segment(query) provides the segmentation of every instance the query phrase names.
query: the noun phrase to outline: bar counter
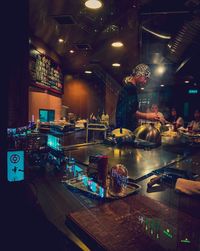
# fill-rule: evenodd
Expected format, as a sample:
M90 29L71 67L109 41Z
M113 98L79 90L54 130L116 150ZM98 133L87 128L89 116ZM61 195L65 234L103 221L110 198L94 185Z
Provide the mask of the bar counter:
M42 178L38 178L34 180L34 184L37 190L38 202L49 220L60 230L66 234L80 247L86 251L88 246L92 250L136 250L140 251L145 250L151 251L152 250L192 250L196 251L200 250L200 200L199 196L189 196L179 193L168 187L157 186L147 190L147 184L150 179L152 172L158 169L169 167L176 168L183 170L189 170L200 175L200 150L192 145L188 145L178 142L172 142L164 141L160 147L151 150L137 149L130 147L123 147L111 146L100 144L80 147L70 151L66 151L66 156L72 156L83 166L88 164L89 155L103 154L108 156L109 160L109 168L118 163L125 165L127 168L130 176L142 187L138 194L134 194L126 198L110 202L106 202L88 197L80 192L69 190L61 181L61 177L56 177L52 175L47 175ZM119 229L126 229L124 212L134 215L134 211L149 211L151 218L156 216L161 222L164 219L165 236L158 240L143 231L139 236L135 228L131 228L123 233L129 234L130 243L127 244L125 236L118 230L118 246L121 249L116 249L116 236L111 238L111 231L106 232L104 228L99 229L102 224L98 225L102 216L103 217L108 213L106 208L110 211L112 205L115 207L114 212L109 213L110 217L101 221L106 220L105 224L111 224L118 225ZM99 231L105 232L110 240L104 238L96 239ZM84 222L84 214L87 219L87 213L95 217L90 217L88 223ZM117 220L120 216L122 221L113 223L113 214ZM175 233L172 241L171 234L171 227ZM98 218L98 212L104 212L104 214ZM135 221L137 219L133 217L127 221ZM88 225L97 227L87 229ZM81 219L77 225L76 218ZM141 203L141 207L133 208ZM140 238L139 242L133 236ZM144 214L140 220L144 220ZM119 208L118 212L115 208ZM94 232L97 231L97 236ZM147 246L149 242L149 249Z

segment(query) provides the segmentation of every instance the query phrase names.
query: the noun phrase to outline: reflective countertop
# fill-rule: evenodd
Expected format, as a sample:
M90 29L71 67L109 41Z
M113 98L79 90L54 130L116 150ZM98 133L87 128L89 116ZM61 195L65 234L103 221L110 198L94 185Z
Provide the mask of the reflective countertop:
M65 153L68 157L70 155L77 160L85 164L89 164L89 156L99 155L107 155L108 157L109 168L117 164L122 164L128 169L128 173L131 178L136 179L149 173L155 170L163 167L169 164L180 160L185 157L189 154L195 150L189 148L185 148L182 144L177 145L172 145L164 144L160 147L149 150L133 148L132 146L120 147L116 146L112 146L101 144L93 145L81 147Z

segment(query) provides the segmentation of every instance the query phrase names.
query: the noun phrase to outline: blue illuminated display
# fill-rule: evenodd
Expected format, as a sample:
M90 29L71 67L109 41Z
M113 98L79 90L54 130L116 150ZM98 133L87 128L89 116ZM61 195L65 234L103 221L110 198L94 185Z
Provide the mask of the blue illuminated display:
M24 180L24 151L9 151L7 154L7 178L9 182L13 182L20 181Z
M100 187L99 188L99 194L102 199L104 196L104 188Z
M62 150L62 147L60 143L60 138L56 137L52 135L48 134L47 145L51 148L55 150L59 150L58 151Z
M92 181L90 186L91 190L95 193L97 192L97 184L96 183Z
M190 94L198 94L198 89L189 89L188 92Z
M66 166L66 170L72 174L75 179L76 177L78 181L81 181L82 185L96 194L102 198L106 197L105 196L105 190L95 182L94 183L93 179L84 174L84 170L75 164L75 160L72 158L71 158Z

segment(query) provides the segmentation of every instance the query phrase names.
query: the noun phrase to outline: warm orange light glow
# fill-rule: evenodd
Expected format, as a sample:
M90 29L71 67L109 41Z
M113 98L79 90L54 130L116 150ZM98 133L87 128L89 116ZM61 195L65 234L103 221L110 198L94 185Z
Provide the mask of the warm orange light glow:
M115 41L117 42L113 42L112 45L114 47L118 47L116 48L123 47L123 43L119 41Z
M85 70L85 73L88 74L92 74L92 71L88 70Z
M120 67L122 65L119 63L113 63L112 66L115 67Z
M102 7L102 2L98 0L88 0L85 2L85 6L91 9L98 9Z
M64 41L64 39L60 38L59 37L59 41L58 39L59 43L63 43Z

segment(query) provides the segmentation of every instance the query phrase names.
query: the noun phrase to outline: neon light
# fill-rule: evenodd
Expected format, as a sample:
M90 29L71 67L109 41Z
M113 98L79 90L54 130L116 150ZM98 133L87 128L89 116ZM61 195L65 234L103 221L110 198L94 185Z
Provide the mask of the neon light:
M172 238L173 238L172 233L171 235L169 229L165 230L163 232L167 237Z
M191 243L191 241L186 238L185 240L181 240L181 243Z
M92 191L96 193L97 191L97 184L95 182L91 182L91 183L90 187Z
M99 188L99 194L102 199L104 196L104 188L100 187Z
M82 182L84 186L87 186L88 184L88 176L87 178L84 174L82 177Z
M198 94L198 90L196 89L189 89L188 92L190 94Z

